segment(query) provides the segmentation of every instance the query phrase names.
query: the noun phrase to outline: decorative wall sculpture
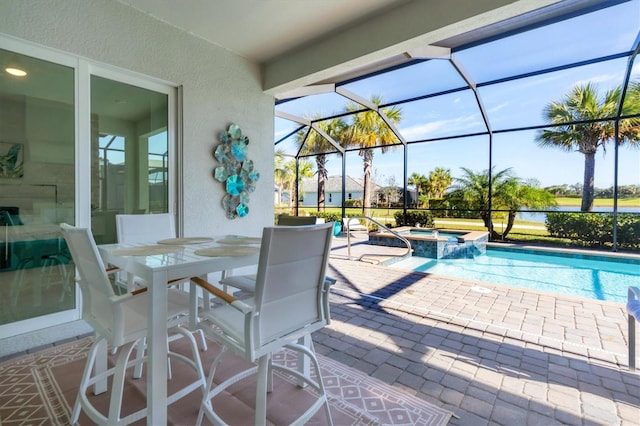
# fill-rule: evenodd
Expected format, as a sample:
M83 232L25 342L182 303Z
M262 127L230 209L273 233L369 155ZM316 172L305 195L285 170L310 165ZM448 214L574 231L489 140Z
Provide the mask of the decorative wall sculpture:
M220 133L219 138L220 144L215 148L213 155L222 165L214 169L213 177L224 184L226 193L222 201L223 208L225 209L227 218L232 219L246 216L249 211L249 194L255 190L255 185L259 178L259 173L255 171L253 161L247 158L249 138L243 134L239 126L231 123L227 131Z

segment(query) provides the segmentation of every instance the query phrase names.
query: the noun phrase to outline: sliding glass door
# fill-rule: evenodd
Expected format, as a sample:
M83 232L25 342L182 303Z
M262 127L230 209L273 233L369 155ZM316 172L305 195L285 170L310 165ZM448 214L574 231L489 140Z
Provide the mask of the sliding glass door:
M0 37L0 339L54 326L78 319L81 300L76 290L74 265L58 226L63 222L91 228L97 244L116 242L115 215L119 213L148 214L172 211L174 187L172 172L175 168L175 87L143 76L89 62L83 59Z
M68 251L58 231L58 224L62 222L75 223L75 85L73 68L6 50L0 49L0 301L0 325L12 323L74 309L76 305L74 274Z
M115 215L120 213L137 214L168 212L168 152L169 148L168 133L169 95L102 77L91 75L91 84L91 225L94 237L99 244L116 242Z

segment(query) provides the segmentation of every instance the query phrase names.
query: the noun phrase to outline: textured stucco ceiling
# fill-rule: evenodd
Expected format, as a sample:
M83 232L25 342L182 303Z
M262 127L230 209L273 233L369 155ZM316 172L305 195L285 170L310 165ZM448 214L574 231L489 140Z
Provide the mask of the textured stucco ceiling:
M408 0L179 0L118 0L121 2L183 30L253 61L264 62L330 32L384 11Z
M121 3L261 65L264 90L279 97L288 91L323 82L333 82L362 75L407 61L413 55L409 53L433 45L448 48L504 31L603 2L604 0L149 0L116 0Z

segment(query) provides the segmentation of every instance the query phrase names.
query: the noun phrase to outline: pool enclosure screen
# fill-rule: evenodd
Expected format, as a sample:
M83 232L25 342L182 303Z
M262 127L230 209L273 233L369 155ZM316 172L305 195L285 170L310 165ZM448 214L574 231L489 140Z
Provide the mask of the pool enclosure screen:
M338 215L382 216L381 209L430 212L435 218L480 218L494 240L504 238L522 222L536 222L556 237L591 222L595 235L583 235L583 243L637 248L640 216L640 65L639 59L640 0L600 2L581 9L544 8L529 16L522 16L492 27L440 41L386 61L356 76L346 75L311 85L277 100L275 123L276 183L275 192L276 212L299 214L336 210Z

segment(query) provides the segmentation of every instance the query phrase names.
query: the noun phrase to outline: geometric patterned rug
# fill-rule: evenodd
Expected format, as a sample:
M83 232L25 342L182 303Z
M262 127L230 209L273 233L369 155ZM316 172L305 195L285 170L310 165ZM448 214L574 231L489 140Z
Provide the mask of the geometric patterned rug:
M0 426L24 425L68 425L79 382L92 338L86 338L59 345L28 355L0 363ZM332 418L335 425L413 425L436 426L446 425L451 417L451 413L338 362L318 354L325 386L329 395ZM273 393L269 394L268 410L270 424L285 424L284 412L290 411L310 392L297 387L286 377L280 377ZM200 395L188 396L168 408L169 425L189 425L195 422ZM243 424L247 422L247 410L251 410L253 395L243 398L241 390L217 404L228 407L233 416L228 419L229 424ZM140 379L128 381L125 387L138 389L126 397L125 411L130 404L132 410L144 405L145 381ZM211 342L208 351L201 353L206 374L213 357L220 351L216 344ZM295 355L285 352L274 356L274 363L295 364ZM321 409L308 424L325 424L324 414ZM180 362L172 363L174 381L181 376ZM232 370L239 367L244 361L238 358L225 368ZM109 395L94 396L99 406L101 397L106 402ZM83 414L80 420L79 425L91 424Z

